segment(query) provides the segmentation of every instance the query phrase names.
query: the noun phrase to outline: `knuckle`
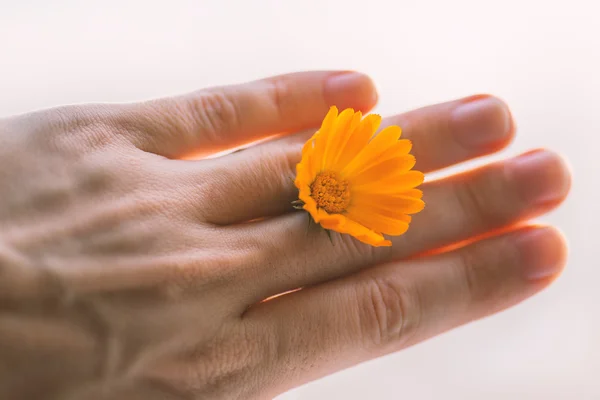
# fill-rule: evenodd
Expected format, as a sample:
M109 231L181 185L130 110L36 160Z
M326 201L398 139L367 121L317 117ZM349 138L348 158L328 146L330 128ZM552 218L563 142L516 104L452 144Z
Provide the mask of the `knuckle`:
M247 166L248 171L253 165L255 172L252 179L264 184L265 177L269 177L266 182L271 182L272 178L279 178L273 181L277 186L277 188L290 186L290 181L295 175L296 166L300 159L301 146L272 146L264 147L257 156L257 160L250 160L250 165Z
M515 269L507 267L518 262L519 258L519 253L515 244L509 238L499 238L490 242L481 242L475 245L462 249L457 252L458 259L455 265L457 272L461 277L460 281L464 284L461 293L464 293L466 304L478 304L486 301L486 299L491 298L498 290L502 290L503 284L509 278Z
M141 107L137 107L120 118L120 123L130 135L137 132L146 141L153 137L167 140L171 137L186 146L192 147L196 145L200 133L210 143L219 143L222 139L223 135L235 130L241 125L238 107L232 96L221 89L212 89L183 96L158 100L146 103ZM144 147L155 148L161 148L158 143L151 144Z
M50 153L66 155L70 157L83 156L98 149L104 148L123 143L119 136L117 126L108 106L96 105L91 106L79 105L68 105L39 111L25 115L11 118L4 127L5 131L18 132L11 140L22 145L33 145Z
M140 190L150 190L148 182L141 179L150 172L153 172L149 166L149 162L143 157L125 152L115 152L110 149L104 149L89 153L77 160L73 161L70 174L74 186L73 190L87 196L93 195L98 196L104 196L109 193L113 192L130 195L134 197L139 196Z
M268 89L269 96L272 101L277 117L282 119L289 115L288 110L295 107L294 100L296 96L290 96L290 86L287 79L284 77L274 77L269 82L269 91Z
M462 250L457 253L458 257L455 267L460 279L458 281L462 283L462 287L460 291L466 299L468 304L476 300L479 296L479 288L481 285L480 281L481 277L476 266L480 264L482 255L475 251Z
M407 342L416 332L420 323L420 308L418 296L414 291L397 282L393 282L385 278L371 278L363 288L361 297L363 300L360 306L361 325L362 335L368 346L380 346L392 343L396 345Z
M9 243L8 237L4 237L0 242L0 309L6 306L12 301L25 301L38 298L48 299L59 298L62 292L63 286L60 281L51 270L47 269L43 263L33 262L22 254L14 246Z
M255 147L237 155L233 155L233 159L223 159L213 163L205 172L211 178L196 183L192 190L196 193L200 193L201 197L214 199L210 203L203 206L204 218L222 220L223 209L231 209L243 199L251 204L259 204L265 193L272 193L280 197L282 206L284 206L296 196L297 192L292 182L295 172L295 166L299 159L299 146L293 146L275 144ZM260 191L250 189L260 187Z
M213 141L218 141L222 134L234 131L240 126L240 113L237 105L233 98L223 90L215 89L201 94L190 99L187 105L188 111L192 118L199 122L204 134L209 136Z
M254 334L250 339L242 326L232 326L227 334L218 333L204 342L194 343L180 351L185 355L186 359L191 360L190 366L182 371L180 366L177 374L173 373L173 369L163 367L181 364L180 360L167 358L148 366L137 375L150 385L163 388L166 392L175 394L181 398L225 398L229 399L246 398L253 398L253 392L259 388L244 383L255 380L259 380L264 370L268 365L265 360L263 335Z
M190 257L190 260L185 260L173 259L166 263L164 267L166 273L165 277L164 294L166 297L174 301L179 301L187 297L196 295L202 292L207 292L234 280L239 272L239 267L247 257L242 251L225 251L224 247L222 250L207 258L198 259Z
M75 105L66 105L40 111L31 115L32 119L44 121L48 125L68 130L73 127L82 125L94 120L95 119L91 113L87 110L85 106Z
M363 243L350 235L342 234L336 234L341 244L339 247L336 241L335 246L338 250L338 256L346 260L360 260L366 265L371 265L376 264L390 260L393 255L392 247L376 247Z
M210 179L204 179L194 180L188 184L186 188L181 188L178 190L187 192L186 197L190 199L198 199L202 200L211 199L211 201L202 201L202 207L197 207L196 201L191 201L191 206L197 213L193 218L199 218L218 225L211 217L220 218L224 209L230 209L231 202L235 201L235 197L230 193L244 193L243 188L244 183L236 177L237 173L236 169L226 165L218 165L210 168L210 171L206 175Z
M493 171L488 171L475 177L471 177L458 186L455 192L462 215L472 221L473 225L476 229L492 226L496 226L503 225L509 216L506 214L511 211L507 204L510 204L509 193L506 187L504 180Z
M42 124L37 124L38 128L35 131L42 136L46 137L56 148L75 148L79 150L82 145L93 149L103 147L111 144L116 140L118 136L111 117L111 113L102 106L91 106L69 105L47 110L41 112L40 117L43 122Z

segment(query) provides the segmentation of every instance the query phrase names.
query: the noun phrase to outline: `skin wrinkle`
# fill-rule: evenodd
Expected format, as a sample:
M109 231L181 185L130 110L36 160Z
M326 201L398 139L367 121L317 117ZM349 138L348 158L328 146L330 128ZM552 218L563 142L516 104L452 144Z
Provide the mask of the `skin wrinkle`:
M96 248L95 253L102 249L102 243L108 239L114 241L115 231L121 228L119 224L122 219L138 214L134 219L139 223L128 228L128 232L148 232L148 235L153 235L143 226L150 224L146 216L154 214L154 209L159 203L152 202L145 205L133 200L121 206L111 204L98 211L96 215L72 221L69 226L65 226L62 217L56 218L28 229L11 230L7 234L7 238L19 248L29 247L31 243L52 244L53 253L68 252L75 254L81 253L80 245L82 245L79 238L81 234L90 232L90 227L94 227L94 235L85 245L87 254L90 249ZM135 250L132 244L141 243L146 248L153 243L146 241L140 242L140 236L134 236L129 243L115 242L116 245L124 249L128 248ZM119 248L113 246L112 250ZM105 239L105 235L110 235Z
M190 103L194 112L195 110L196 118L193 120L202 121L205 129L203 133L209 141L217 145L222 141L222 135L227 136L238 127L240 126L240 120L237 108L234 102L228 94L220 90L213 90L201 96L192 98Z
M224 214L221 210L224 204L237 204L246 200L253 202L261 197L260 191L274 191L279 188L287 188L277 194L277 199L281 199L279 209L274 211L265 207L265 214L271 213L275 214L289 210L289 204L297 194L291 178L295 173L295 166L299 159L300 142L285 146L278 146L277 143L265 144L265 149L259 154L243 157L243 161L233 169L230 162L224 163L222 159L208 160L212 165L210 179L198 180L197 190L212 198L213 202L202 206L205 219L210 223L219 226L226 226L236 222L245 222L248 209L241 207ZM247 175L242 182L238 177L242 174ZM275 177L265 182L264 176ZM237 193L237 198L232 198L232 193ZM254 190L245 190L250 185ZM198 169L198 173L202 174L204 172Z
M97 309L93 302L82 300L83 301L73 302L81 310L81 314L87 318L88 324L93 328L91 329L96 335L97 349L99 363L98 363L100 382L104 383L109 381L117 375L116 366L118 362L120 354L120 345L118 340L115 335L111 332L110 323L105 319L103 319L102 315Z
M69 287L63 280L60 275L49 268L33 259L33 263L37 273L23 278L30 281L34 279L40 282L40 286L46 294L42 297L43 307L48 310L55 309L58 314L72 315L76 316L78 333L66 326L64 332L56 331L56 336L50 340L59 342L57 349L62 349L63 344L59 343L64 340L63 335L69 338L68 346L78 345L80 352L89 349L95 354L91 360L97 360L94 364L101 381L110 377L110 355L115 353L111 349L111 341L110 326L95 309L92 303L83 298L79 298L76 293L72 292ZM32 297L28 299L22 299L17 303L5 304L9 309L4 308L4 312L0 314L0 331L5 330L6 320L6 313L10 313L29 303L35 308ZM44 322L38 329L44 328L44 333L52 333L47 330L51 326ZM22 332L30 331L26 325L18 330ZM45 347L38 345L34 347ZM16 315L20 315L17 311Z
M285 79L279 78L275 78L269 83L270 87L268 98L272 100L273 105L274 103L275 115L280 119L284 118L287 114L284 110L284 99L287 99L291 97L288 92L289 88L286 83ZM300 105L292 105L295 106L302 106ZM240 113L238 109L238 116Z
M127 142L120 139L114 132L118 126L112 121L109 105L97 104L92 107L79 105L63 106L39 112L40 120L33 124L31 131L34 140L38 140L37 135L48 146L50 151L68 151L71 156L81 159L91 152L109 147L114 148L126 148L132 146Z
M54 352L60 351L65 352L68 348L80 355L95 354L91 357L92 363L89 367L98 372L93 372L101 377L104 363L102 359L106 348L107 326L91 308L64 289L50 297L45 298L43 306L45 315L51 315L55 313L70 323L66 324L60 323L53 325L49 324L50 319L46 316L33 316L27 321L19 317L14 320L15 333L20 332L20 347L28 345L23 342L23 332L33 332L39 329L46 335L45 342L31 343L31 349L43 348L47 351ZM12 307L12 311L0 313L0 337L4 337L0 342L5 342L7 329L10 325L6 326L10 315L18 316L22 314L18 308ZM29 300L29 309L33 310L36 305ZM24 307L24 303L20 301L18 307ZM58 278L52 281L59 282ZM36 318L41 320L36 322ZM1 384L0 393L2 393Z

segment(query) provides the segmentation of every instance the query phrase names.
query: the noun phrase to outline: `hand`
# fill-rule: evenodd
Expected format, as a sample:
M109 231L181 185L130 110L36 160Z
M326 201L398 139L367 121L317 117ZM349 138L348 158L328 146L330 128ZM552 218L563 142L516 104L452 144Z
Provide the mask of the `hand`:
M312 72L288 75L236 86L209 89L184 96L137 104L72 106L1 120L0 130L0 399L145 399L266 398L348 366L401 349L472 320L513 305L547 286L563 267L567 247L555 228L526 225L527 220L551 210L566 197L570 183L569 173L558 155L541 150L424 184L426 209L415 217L407 234L394 239L392 248L371 248L346 235L333 235L333 244L320 229L307 229L308 214L291 210L290 202L298 195L292 181L301 148L332 104L368 111L377 99L370 79L355 73ZM399 124L412 143L418 170L429 172L500 150L513 138L514 126L505 103L490 96L475 96L390 117L383 124ZM192 160L190 156L205 156L280 133L287 134L225 156ZM263 300L298 288L302 290Z

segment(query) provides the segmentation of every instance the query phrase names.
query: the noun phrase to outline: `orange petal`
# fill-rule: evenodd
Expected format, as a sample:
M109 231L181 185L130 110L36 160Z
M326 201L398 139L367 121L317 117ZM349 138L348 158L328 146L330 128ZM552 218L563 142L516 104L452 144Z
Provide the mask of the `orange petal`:
M398 193L398 195L407 196L415 198L422 199L423 195L423 193L421 190L417 189L408 189L410 190L403 191Z
M384 154L385 158L390 158L395 156L399 156L408 154L412 148L412 142L407 139L401 139L396 142L391 146L389 148Z
M354 114L355 114L353 109L345 109L338 117L332 130L329 135L324 154L323 165L323 170L330 170L335 161L339 158L340 148L340 143L344 140L353 119Z
M412 170L410 171L375 181L360 183L354 183L351 188L352 193L383 193L387 194L392 193L398 193L412 189L424 182L424 176L422 172Z
M346 148L349 142L361 125L362 113L359 111L355 112L351 121L345 132L339 131L340 136L338 146L338 150L334 156L332 156L332 162L330 167L332 171L340 171L343 166L340 161L345 153L346 155Z
M335 124L338 114L338 109L334 106L332 106L323 121L320 129L315 137L313 169L317 173L322 171L325 152L329 136L332 134L332 130Z
M367 227L375 231L390 235L396 236L401 235L408 230L409 224L403 220L389 217L365 209L349 208L346 213L347 217L366 227Z
M400 174L405 173L413 168L416 162L415 157L409 154L388 159L378 163L373 163L373 166L360 172L355 176L352 177L348 180L354 185L361 185L367 183L385 179Z
M412 147L412 143L410 140L406 139L401 139L390 148L393 152L400 154L407 154L411 151Z
M345 147L340 155L340 157L335 164L336 172L341 170L357 156L369 143L369 142L381 123L381 116L374 114L369 114L360 123L360 124L348 139Z
M316 136L318 132L317 132L303 145L302 152L302 156L304 156L313 151L314 149L314 144Z
M399 140L393 144L386 150L380 154L375 157L371 157L368 161L363 164L363 167L356 171L356 175L379 164L390 159L400 157L407 156L412 147L412 143L408 140Z
M307 156L307 168L310 173L309 174L313 177L315 177L320 170L320 160L317 158L316 149L313 149L312 154L311 152L309 156Z
M317 207L316 203L309 194L305 194L307 193L301 191L299 198L305 203L303 207L303 209L307 211L311 216L316 223L320 222L319 221L319 216Z
M310 203L314 203L316 208L316 203L312 197L310 195L310 187L307 185L302 185L299 189L299 199L303 201L306 204Z
M377 247L384 246L391 246L391 242L385 239L383 235L374 231L355 221L345 216L341 216L343 218L341 223L332 230L342 233L350 234L361 242Z
M295 184L298 189L300 189L301 185L308 185L312 182L313 178L309 175L309 171L307 171L307 164L302 162L296 165L296 177L294 181Z
M325 229L333 230L338 231L341 224L343 224L345 217L339 214L328 214L324 209L318 209L319 218L319 222L321 226Z
M377 162L388 149L398 141L402 130L397 126L390 126L383 130L369 142L355 158L351 160L349 164L342 170L341 175L347 177L351 176L364 169L369 167L372 162Z
M371 210L378 213L392 217L407 214L414 214L423 210L425 203L420 199L413 197L400 195L372 194L362 193L362 194L354 196L351 207L360 210L362 209Z
M314 157L314 152L310 152L305 158L306 159L300 162L304 164L304 166L305 170L308 177L308 181L307 183L309 184L313 182L315 178L317 173L315 167L316 167L316 163Z
M302 155L301 160L298 166L302 165L304 169L311 178L311 182L313 180L315 175L313 162L314 158L314 145L315 139L319 132L317 132L305 143L302 149Z

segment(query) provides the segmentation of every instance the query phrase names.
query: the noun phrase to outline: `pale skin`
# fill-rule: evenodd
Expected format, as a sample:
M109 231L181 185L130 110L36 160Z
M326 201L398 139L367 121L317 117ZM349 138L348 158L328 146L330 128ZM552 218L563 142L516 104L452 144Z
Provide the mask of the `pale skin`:
M566 198L570 185L570 174L560 156L541 149L422 185L426 209L415 217L407 234L394 238L392 248L371 248L346 235L332 234L332 242L320 228L307 229L307 214L290 207L298 194L292 182L303 142L313 133L331 104L368 111L378 99L371 79L358 73L306 72L239 85L208 89L182 96L137 104L69 106L0 120L0 399L267 399L302 384L369 359L400 350L465 323L510 307L543 289L559 275L566 261L566 243L556 228L533 225L528 221L553 209ZM403 128L403 137L412 140L418 169L427 173L503 149L515 134L515 125L506 104L494 97L481 94L384 118L384 125L397 124ZM279 133L278 137L221 157L207 156Z

